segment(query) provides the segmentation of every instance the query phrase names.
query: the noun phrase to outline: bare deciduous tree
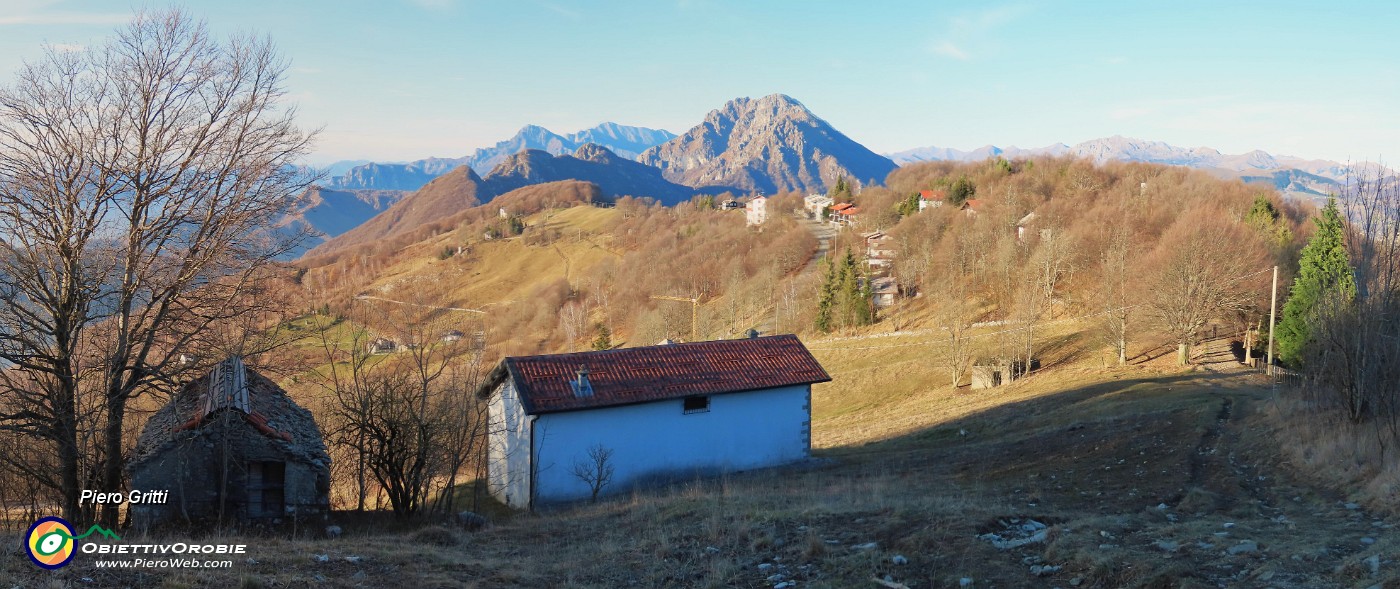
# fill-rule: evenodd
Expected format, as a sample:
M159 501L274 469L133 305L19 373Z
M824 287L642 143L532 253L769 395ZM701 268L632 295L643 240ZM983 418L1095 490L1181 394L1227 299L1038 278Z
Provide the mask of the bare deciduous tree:
M0 382L5 427L33 434L54 444L64 514L77 520L79 483L75 402L83 390L102 398L102 462L94 482L102 491L120 491L124 461L123 437L128 400L146 392L171 387L180 368L178 357L197 344L208 327L240 317L276 258L294 248L298 236L270 231L309 182L293 165L307 151L310 137L293 126L293 110L282 107L284 64L269 41L249 38L214 41L202 25L179 11L142 14L102 48L76 54L53 51L23 68L16 82L0 91L0 275L0 358L15 367ZM104 506L100 520L115 525L117 506Z
M591 493L591 501L596 502L601 492L611 481L615 472L615 466L611 463L612 449L605 447L600 444L596 444L587 450L587 458L580 458L575 461L570 471L572 475L588 485Z
M1209 209L1202 209L1184 214L1162 237L1152 256L1153 278L1144 298L1149 311L1161 330L1178 345L1178 365L1190 363L1191 348L1208 322L1248 307L1264 293L1266 278L1261 272L1269 267L1264 247L1258 242L1258 236L1240 224L1229 220Z

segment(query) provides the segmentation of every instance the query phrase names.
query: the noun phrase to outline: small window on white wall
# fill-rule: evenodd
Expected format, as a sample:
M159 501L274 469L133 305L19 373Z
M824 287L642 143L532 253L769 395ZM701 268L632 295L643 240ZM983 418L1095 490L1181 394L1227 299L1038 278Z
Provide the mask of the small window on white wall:
M684 398L683 403L683 412L686 414L708 412L710 405L710 398L707 396L693 396Z

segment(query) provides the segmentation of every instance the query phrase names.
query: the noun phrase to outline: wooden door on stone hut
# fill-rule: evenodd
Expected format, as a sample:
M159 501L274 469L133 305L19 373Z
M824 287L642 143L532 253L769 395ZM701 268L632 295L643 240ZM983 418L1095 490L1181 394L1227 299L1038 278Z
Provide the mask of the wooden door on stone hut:
M249 517L279 517L283 515L285 506L285 462L257 461L248 463L247 488L248 512Z

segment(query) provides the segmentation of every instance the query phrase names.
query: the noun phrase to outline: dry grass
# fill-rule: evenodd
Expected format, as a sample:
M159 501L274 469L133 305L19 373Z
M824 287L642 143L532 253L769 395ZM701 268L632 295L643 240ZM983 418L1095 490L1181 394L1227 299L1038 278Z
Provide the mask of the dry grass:
M1373 577L1367 559L1400 560L1400 548L1364 510L1345 510L1327 488L1299 482L1282 466L1270 420L1280 411L1250 376L1133 368L1101 371L1082 355L1009 387L987 391L949 390L940 382L919 384L942 370L917 362L926 349L910 347L820 352L837 379L813 393L819 464L695 481L568 510L507 518L476 534L430 523L416 530L341 519L346 534L337 539L248 538L252 561L236 561L233 570L114 572L96 570L86 558L57 573L40 573L13 550L0 559L0 575L22 586L295 587L435 586L439 587L772 587L774 575L798 581L798 587L861 587L886 576L911 587L956 586L961 577L973 577L978 586L1066 586L1077 577L1081 587L1368 586L1395 576L1392 564ZM977 536L1033 519L1049 525L1047 542L1001 551ZM1226 549L1245 539L1258 543L1259 552L1231 554ZM898 367L900 379L878 374L881 360ZM1030 565L1063 567L1041 578L1031 575ZM1341 455L1324 447L1312 450L1314 462ZM1051 336L1083 343L1069 330ZM1073 344L1056 352L1074 358Z

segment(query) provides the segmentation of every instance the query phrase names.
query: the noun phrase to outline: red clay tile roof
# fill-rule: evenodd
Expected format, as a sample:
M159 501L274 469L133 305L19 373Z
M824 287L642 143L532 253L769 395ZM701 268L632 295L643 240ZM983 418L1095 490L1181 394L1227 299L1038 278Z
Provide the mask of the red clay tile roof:
M696 342L578 353L506 358L491 374L478 392L482 396L489 394L509 375L513 380L528 415L629 404L702 395L710 395L831 381L830 377L795 335L779 335L758 338ZM581 364L587 368L592 396L575 396L572 385Z
M941 190L937 191L933 190L922 190L920 193L920 197L924 200L943 200L946 196L946 192Z
M830 207L833 212L838 212L854 206L850 203L838 203Z

